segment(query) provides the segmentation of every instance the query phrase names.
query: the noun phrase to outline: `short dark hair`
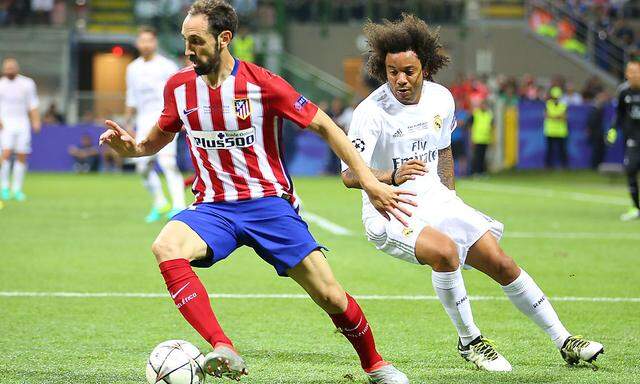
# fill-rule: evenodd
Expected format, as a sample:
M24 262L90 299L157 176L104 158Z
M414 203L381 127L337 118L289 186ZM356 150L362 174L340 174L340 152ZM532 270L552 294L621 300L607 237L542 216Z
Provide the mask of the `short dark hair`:
M154 35L152 36L157 37L157 32L156 28L153 27L148 25L143 25L139 27L138 26L137 34L140 35L144 33L148 33Z
M208 21L209 29L212 35L216 36L226 30L230 31L234 37L238 26L238 17L234 8L224 0L196 0L189 9L189 15L205 15Z
M370 76L382 82L387 82L386 67L385 62L387 54L411 51L415 52L423 68L427 71L426 78L431 81L436 73L450 62L450 58L442 52L443 47L439 40L439 30L432 31L424 21L411 14L403 13L401 19L393 22L385 19L381 25L368 21L364 26L363 30L368 42L370 55L366 67Z

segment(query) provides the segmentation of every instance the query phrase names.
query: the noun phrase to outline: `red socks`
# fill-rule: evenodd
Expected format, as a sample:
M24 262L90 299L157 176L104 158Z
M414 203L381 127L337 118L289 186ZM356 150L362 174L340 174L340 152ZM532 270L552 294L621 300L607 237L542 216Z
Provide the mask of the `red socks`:
M218 322L213 312L209 299L208 293L198 277L193 271L188 260L184 259L176 259L163 262L159 265L161 273L164 279L168 290L177 307L183 316L199 334L213 346L218 343L223 343L232 346L231 340L225 335Z
M348 302L346 311L342 314L331 314L330 316L335 325L339 330L351 343L358 354L360 359L362 368L366 370L373 368L377 364L383 361L382 357L376 351L374 338L372 332L364 314L355 300L347 293L346 295Z
M213 312L206 290L186 259L177 259L162 262L159 266L169 292L177 307L183 316L199 334L213 346L221 342L233 347L232 342L223 332ZM334 314L330 316L335 325L346 338L350 341L360 358L362 368L368 370L383 363L383 359L376 350L373 335L367 320L358 304L350 295L346 294L348 302L346 311L341 314Z

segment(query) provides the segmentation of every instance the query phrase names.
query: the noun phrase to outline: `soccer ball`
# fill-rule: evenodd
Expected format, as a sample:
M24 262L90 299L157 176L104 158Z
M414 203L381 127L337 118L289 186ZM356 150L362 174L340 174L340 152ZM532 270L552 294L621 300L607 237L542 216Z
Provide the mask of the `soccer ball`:
M200 384L204 383L204 370L203 372L204 357L200 350L192 344L186 341L180 340L169 340L160 344L152 351L146 366L146 377L149 384Z

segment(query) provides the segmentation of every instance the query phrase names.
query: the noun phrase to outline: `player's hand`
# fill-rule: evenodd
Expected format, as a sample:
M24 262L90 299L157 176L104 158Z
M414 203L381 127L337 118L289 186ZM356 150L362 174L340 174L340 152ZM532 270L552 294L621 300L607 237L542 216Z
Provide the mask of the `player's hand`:
M424 175L428 172L426 165L422 160L413 159L401 165L396 171L394 176L394 180L397 185L400 185L409 180L414 180L418 176Z
M99 145L105 143L123 157L132 157L136 155L137 151L137 146L133 137L116 123L110 120L106 120L105 123L107 130L100 136Z
M607 133L606 138L607 143L611 145L612 145L616 142L617 138L617 130L614 128L610 128Z
M390 214L405 226L409 226L405 218L412 215L405 205L418 206L415 202L405 197L417 195L411 191L397 190L386 184L377 181L373 184L363 188L367 194L371 203L378 212L388 220L390 220Z
M32 128L34 132L34 133L38 134L40 133L42 128L41 124L34 124L32 127Z

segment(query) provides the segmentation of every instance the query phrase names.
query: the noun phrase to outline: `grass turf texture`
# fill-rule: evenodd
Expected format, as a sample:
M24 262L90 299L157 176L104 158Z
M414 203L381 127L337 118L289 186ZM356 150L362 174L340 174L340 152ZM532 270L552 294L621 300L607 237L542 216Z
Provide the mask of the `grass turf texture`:
M27 203L8 202L0 214L0 291L75 292L166 292L149 246L163 224L143 224L150 202L137 177L130 175L77 176L73 175L29 174L26 185ZM485 181L458 181L459 194L471 205L502 221L507 227L503 247L532 275L548 296L613 297L640 297L636 264L640 248L640 222L620 223L617 216L628 208L626 189L621 180L611 182L589 173L523 174L502 174ZM568 330L600 341L607 347L596 372L587 367L567 368L556 349L544 334L507 301L471 301L477 324L514 366L514 373L492 374L477 371L457 355L455 331L438 301L361 300L383 356L407 373L413 383L624 383L640 382L639 326L640 302L553 302ZM208 346L182 318L168 296L161 298L120 298L0 297L0 383L143 383L146 358L155 345L167 339L186 339L208 352ZM212 299L213 307L226 331L249 364L250 376L242 380L247 383L365 383L351 346L335 331L329 319L308 299ZM360 193L344 189L336 178L298 179L296 184L308 210L354 231L354 236L336 236L310 223L313 234L332 250L327 256L340 282L354 295L433 295L429 269L401 262L380 253L364 240L360 222ZM210 293L303 293L291 280L277 277L271 267L245 248L210 269L197 271ZM624 234L638 237L626 239L565 239L509 237L509 232ZM469 295L503 296L499 286L477 271L464 272Z

